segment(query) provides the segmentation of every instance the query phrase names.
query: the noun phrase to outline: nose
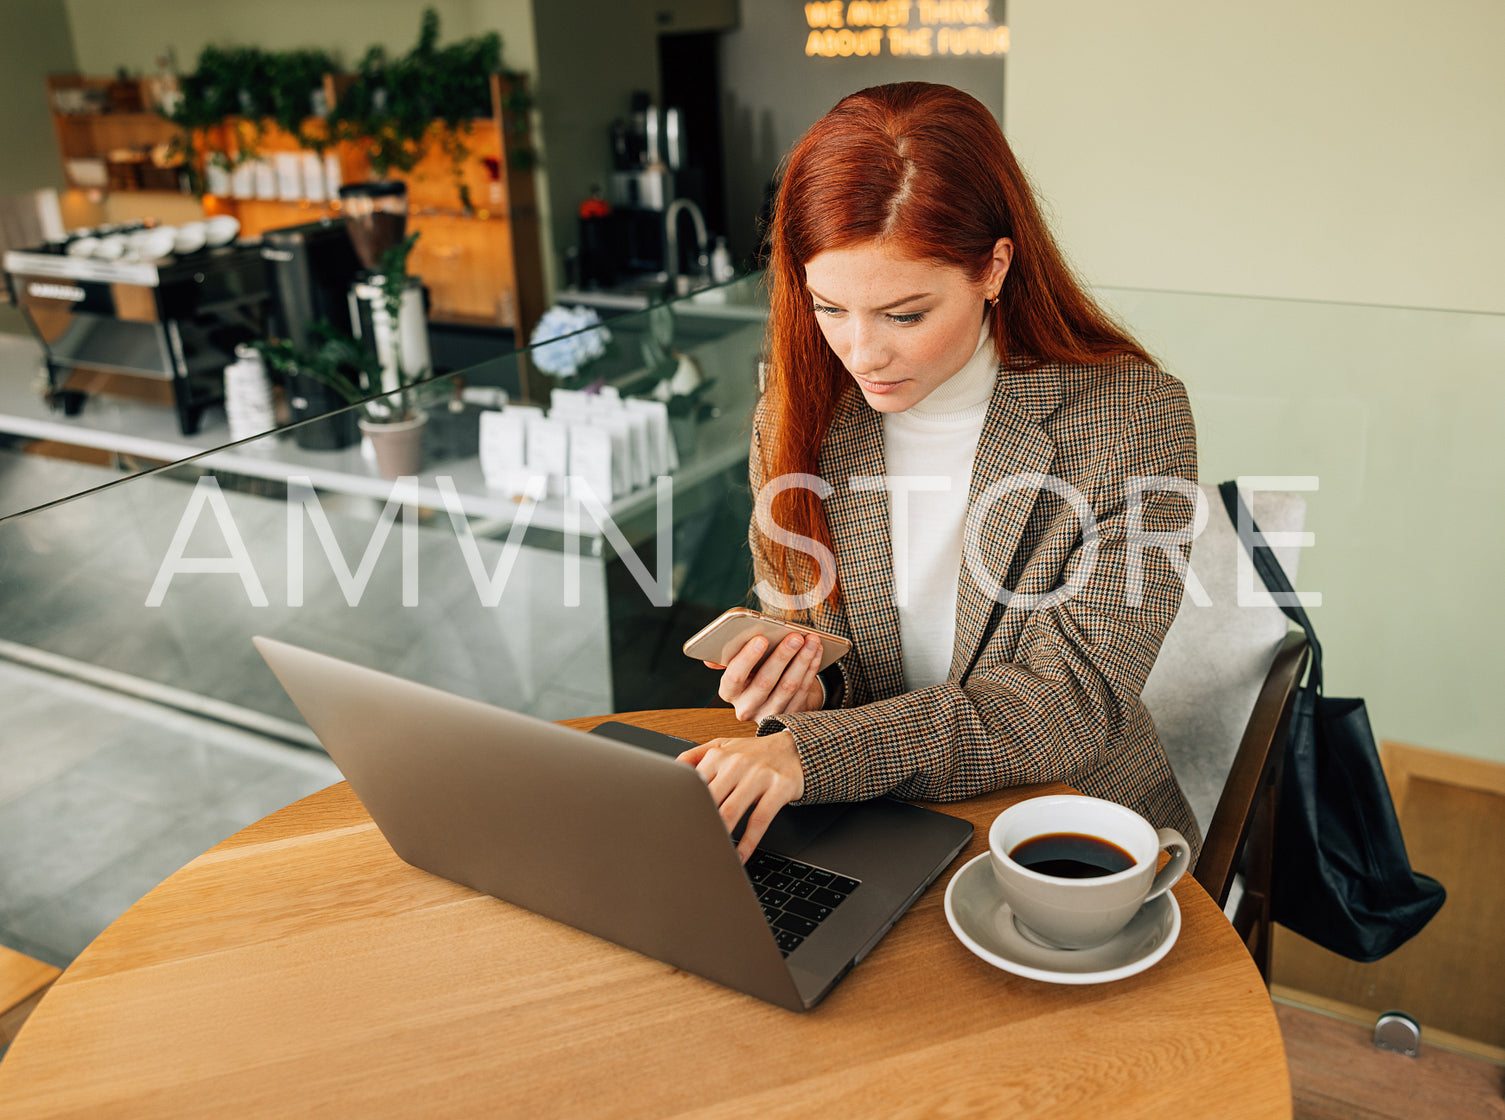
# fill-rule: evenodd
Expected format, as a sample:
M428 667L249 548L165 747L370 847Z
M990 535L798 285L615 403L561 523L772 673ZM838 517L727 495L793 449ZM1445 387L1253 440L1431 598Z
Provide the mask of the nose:
M872 325L860 321L852 325L845 365L851 373L862 376L876 372L888 364L890 356L878 330Z

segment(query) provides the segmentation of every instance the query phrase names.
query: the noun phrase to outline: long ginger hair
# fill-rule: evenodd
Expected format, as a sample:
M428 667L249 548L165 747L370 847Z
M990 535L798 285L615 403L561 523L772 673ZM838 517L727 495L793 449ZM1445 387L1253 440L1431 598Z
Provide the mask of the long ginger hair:
M906 82L868 88L846 97L811 127L786 157L770 229L768 367L761 449L767 480L794 473L818 474L819 453L841 397L852 380L822 336L805 283L805 265L820 252L880 241L908 256L958 268L976 282L986 274L998 238L1012 238L1013 257L988 325L993 343L1010 368L1031 368L1048 363L1091 364L1122 354L1151 359L1094 301L1072 274L1041 215L1026 178L991 113L972 96L947 85ZM817 494L796 486L779 495L773 511L776 524L831 548L831 536ZM763 542L776 586L791 595L814 584L808 554L765 538Z

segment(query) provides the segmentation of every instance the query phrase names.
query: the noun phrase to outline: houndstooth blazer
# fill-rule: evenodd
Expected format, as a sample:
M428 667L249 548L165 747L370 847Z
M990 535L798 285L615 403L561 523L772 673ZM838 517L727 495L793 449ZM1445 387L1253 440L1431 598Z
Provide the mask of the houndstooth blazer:
M791 731L804 764L804 803L858 800L883 794L937 801L960 799L1005 786L1056 780L1135 809L1158 827L1176 827L1199 852L1201 836L1139 695L1179 604L1183 586L1169 556L1189 554L1192 501L1171 491L1144 492L1136 532L1172 534L1189 543L1167 549L1131 547L1129 480L1140 475L1196 480L1195 429L1182 383L1140 360L1125 357L1098 366L1003 370L996 382L976 454L969 492L969 522L976 516L975 556L962 560L953 655L946 682L910 692L904 691L899 617L894 603L887 492L852 488L851 479L885 473L881 418L852 386L843 396L819 457L820 474L834 489L824 504L840 577L840 603L823 602L800 616L810 625L852 640L853 649L839 664L843 689L836 708L765 718L758 732ZM1095 552L1084 544L1083 520L1063 493L1026 487L997 494L979 517L979 496L1008 476L1035 473L1070 483L1090 507L1098 535ZM994 601L986 585L1000 584L1018 596L1039 596L1067 586L1076 593L1009 602L985 648L978 650ZM749 469L755 495L764 482L760 445L770 419L759 406ZM771 573L755 517L749 538L759 581ZM1143 591L1137 604L1129 592L1137 576Z

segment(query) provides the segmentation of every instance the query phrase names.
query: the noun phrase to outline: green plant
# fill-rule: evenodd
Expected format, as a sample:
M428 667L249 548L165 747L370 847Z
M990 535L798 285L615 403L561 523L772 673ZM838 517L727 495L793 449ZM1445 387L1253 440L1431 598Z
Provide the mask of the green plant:
M380 387L381 365L350 335L321 319L310 326L310 345L300 347L288 340L273 338L253 343L269 367L286 375L304 375L332 388L350 404L366 404Z
M456 166L469 154L459 127L472 118L488 116L492 113L490 75L501 71L501 38L493 31L443 47L438 46L440 23L437 12L430 7L423 12L418 41L411 51L394 59L379 45L369 48L356 67L356 78L335 106L330 119L338 137L364 145L376 175L383 178L391 171L412 171L432 143L431 128L437 122L448 126L438 134L444 150Z
M204 130L235 121L228 139L231 146L208 156L228 169L257 155L268 120L293 135L301 146L323 152L330 139L322 127L308 128L315 92L322 90L324 75L338 68L332 56L321 50L266 51L253 47L222 48L210 44L201 51L195 70L180 80L181 96L174 111L164 115L180 128L172 146L189 167L195 191L202 192L198 166L198 135Z
M310 125L314 95L322 86L324 75L339 70L336 58L322 50L269 51L254 47L205 46L192 73L182 76L180 104L167 118L181 129L173 144L189 166L195 191L202 193L199 148L204 130L234 121L225 150L209 156L229 168L256 156L264 136L264 122L273 122L296 138L299 146L321 152L337 140L351 141L364 148L376 177L412 170L435 142L453 165L463 207L470 209L468 193L459 181L461 165L470 154L463 129L468 120L492 115L491 75L502 72L500 36L493 31L439 46L440 22L435 9L423 11L418 41L408 53L393 57L380 45L370 47L360 59L353 80L328 112L326 125ZM527 130L530 100L520 79L515 78L504 103L516 135ZM534 165L533 151L526 144L508 145L507 159L514 168Z
M301 146L321 152L330 144L329 134L321 127L309 128L309 118L318 115L314 110L315 94L322 95L324 77L338 68L332 56L321 50L304 49L266 54L268 116L282 129L296 137ZM327 116L330 108L326 103L321 114Z

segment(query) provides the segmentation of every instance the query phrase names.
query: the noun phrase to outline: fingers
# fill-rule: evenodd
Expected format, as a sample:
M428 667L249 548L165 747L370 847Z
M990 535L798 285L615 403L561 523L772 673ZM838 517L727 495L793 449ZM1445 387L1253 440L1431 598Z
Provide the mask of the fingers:
M798 753L788 732L781 732L776 735L752 739L716 739L684 752L678 758L693 765L706 783L724 826L730 834L746 814L747 820L738 854L744 862L755 849L780 809L803 794L803 779Z
M766 649L766 643L761 637L753 639L731 663L722 679L720 696L732 704L740 720L755 720L787 710L794 698L802 694L803 688L796 679L786 683L784 679L791 666L806 650L807 640L791 634L772 649L754 672L754 647ZM808 639L819 648L818 639Z
M775 682L765 701L751 718L757 720L805 708L805 699L811 683L817 673L822 650L821 642L816 638L807 636L802 646Z
M742 706L752 699L745 696L755 677L755 671L768 649L768 642L763 636L753 636L727 665L718 687L718 694L721 699L733 704L739 719L748 719Z
M747 817L742 837L737 847L738 857L744 864L753 853L779 810L794 799L793 784L773 771L763 770L745 776L739 781L728 777L724 769L709 784L712 796L718 800L720 818L730 834L743 817Z
M754 852L764 836L777 813L791 798L786 798L776 801L771 794L759 800L748 817L741 840L736 848L740 861L745 864Z

